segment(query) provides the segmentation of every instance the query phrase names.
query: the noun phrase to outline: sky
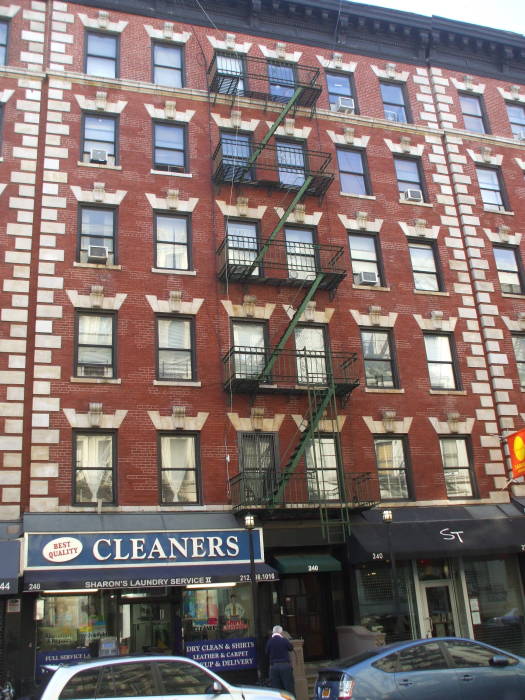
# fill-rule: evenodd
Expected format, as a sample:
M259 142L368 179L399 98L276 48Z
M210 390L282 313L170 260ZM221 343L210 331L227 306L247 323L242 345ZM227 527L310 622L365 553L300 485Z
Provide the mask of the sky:
M525 0L519 0L370 0L360 0L365 4L416 13L422 15L433 15L446 18L519 33L525 36Z

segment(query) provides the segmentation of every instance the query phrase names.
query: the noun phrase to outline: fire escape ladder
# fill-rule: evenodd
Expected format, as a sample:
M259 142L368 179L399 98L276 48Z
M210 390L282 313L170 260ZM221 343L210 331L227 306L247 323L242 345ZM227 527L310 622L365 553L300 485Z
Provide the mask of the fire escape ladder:
M258 383L265 383L269 379L274 365L278 357L300 320L302 315L308 304L315 294L325 275L324 273L319 273L300 304L277 344L272 349L271 353L266 361L265 365L258 378Z
M269 501L269 506L273 507L278 503L282 502L285 489L288 482L291 478L304 454L306 447L318 431L319 423L323 415L335 393L335 388L332 382L330 385L321 389L312 390L313 395L311 403L311 411L306 428L301 434L298 442L289 460L284 469L278 477L275 489Z

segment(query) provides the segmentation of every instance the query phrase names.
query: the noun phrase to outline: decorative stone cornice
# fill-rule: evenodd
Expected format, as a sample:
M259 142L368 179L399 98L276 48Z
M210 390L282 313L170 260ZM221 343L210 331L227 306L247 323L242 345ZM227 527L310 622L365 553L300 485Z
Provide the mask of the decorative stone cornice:
M266 411L262 414L256 409L252 409L251 417L240 417L238 413L226 413L234 429L238 432L252 432L256 431L271 432L279 432L286 414L265 415Z
M158 431L165 431L170 432L175 431L198 432L202 430L209 415L209 412L198 412L196 416L191 417L186 415L185 407L181 406L173 406L171 415L166 416L162 416L159 411L147 411L148 415L154 427Z
M394 312L389 312L385 314L381 314L381 307L371 305L369 309L368 313L362 313L357 310L351 309L349 310L357 325L361 327L372 327L393 328L397 320L398 314Z
M76 409L72 408L63 408L63 412L71 427L78 429L119 429L128 412L127 410L116 410L114 414L102 412L102 404L90 404L89 409L87 413L77 413Z
M505 225L500 225L497 231L494 231L488 228L483 229L487 237L492 243L519 246L524 234L516 232L512 233L510 227Z
M303 323L313 323L328 324L333 316L335 309L333 308L326 308L322 311L316 311L316 301L310 301L307 305L300 317L299 321ZM297 310L291 305L283 304L283 309L290 319L294 319Z
M433 428L438 435L450 435L461 434L466 435L472 433L475 421L475 418L470 418L466 417L462 418L458 415L454 415L454 420L451 420L451 417L445 420L441 420L438 418L429 416L428 419Z
M167 100L163 109L150 104L146 104L144 105L149 115L153 119L173 120L175 122L190 122L196 111L188 109L184 111L177 111L176 106L176 100Z
M80 294L77 290L65 290L68 297L71 303L75 308L90 309L99 309L103 311L115 311L120 309L127 296L125 293L119 293L112 297L105 297L103 291L103 287L94 284L91 289L91 293L87 295Z
M374 419L370 416L362 416L364 422L371 434L407 434L410 430L413 419L413 417L399 417L395 416L391 419L391 423L388 425L384 418L377 420Z
M231 51L237 53L247 54L252 46L252 42L236 42L236 35L228 32L224 41L211 36L207 36L207 39L215 50L224 51Z
M251 318L265 320L269 319L275 310L276 304L268 303L257 305L255 297L251 297L242 304L234 304L228 300L220 300L227 313L230 318Z
M228 204L224 201L220 200L216 200L216 203L224 217L245 217L249 219L262 219L267 209L267 205L260 205L256 207L249 207L249 201L247 197L242 197L238 196L234 205Z
M0 92L0 103L7 103L8 101L14 93L15 91L12 89L5 89L1 91Z
M102 204L112 206L116 206L120 205L128 191L118 190L114 193L106 192L105 187L105 183L94 182L92 190L84 190L79 186L70 186L71 189L76 199L81 203L98 204Z
M242 120L240 111L236 110L232 110L230 117L223 117L219 114L213 113L211 115L213 119L219 128L237 130L248 132L254 132L261 121L257 119Z
M104 10L99 10L98 16L96 18L92 18L82 13L78 13L78 16L83 25L89 29L100 30L117 33L122 33L129 22L123 20L116 22L110 21L108 12Z
M296 127L294 118L286 118L283 125L279 126L275 132L277 136L289 137L298 139L307 140L313 128L308 126ZM269 129L272 125L272 121L267 121L266 123Z
M439 237L440 227L439 225L428 227L426 225L426 220L422 219L416 219L414 224L399 221L398 223L405 235L411 238L422 238L435 240Z
M300 60L302 55L302 51L286 52L286 43L277 41L274 50L264 45L259 44L259 48L263 54L267 59L285 61L291 63L298 63Z
M145 297L151 308L154 313L174 314L174 313L186 315L196 315L202 306L204 299L200 298L196 298L186 301L182 301L182 290L171 290L168 300L159 299L156 295L146 295Z
M453 77L450 79L458 91L467 92L471 92L475 94L483 94L485 89L485 85L480 83L478 84L473 82L473 76L469 75L465 75L463 80L459 80Z
M20 6L12 5L8 6L0 7L0 17L11 18L12 18L17 14L20 9Z
M310 214L306 214L304 207L304 205L298 204L291 214L287 217L287 223L290 223L309 226L317 226L323 216L323 212L313 212ZM285 213L285 209L280 207L273 207L280 220Z
M399 82L406 82L408 79L410 74L409 71L398 71L396 63L387 63L383 69L379 67L372 64L371 67L373 71L378 78L382 80L387 80Z
M407 155L420 157L424 154L425 144L412 144L410 136L402 136L400 142L396 143L389 139L384 138L384 141L391 152L400 155Z
M191 32L174 32L174 24L171 22L165 22L163 28L164 29L157 29L150 25L144 25L144 28L150 38L165 41L171 41L178 44L185 44L192 35Z
M379 219L369 220L367 212L356 212L354 219L348 217L344 214L337 214L340 220L345 229L355 231L364 231L368 232L379 233L383 223L383 219Z
M316 56L319 62L323 68L330 70L346 72L353 73L357 66L357 62L351 62L345 63L343 60L343 55L338 52L334 52L332 58L328 59L322 56L318 55Z
M326 433L341 432L345 423L347 416L345 415L337 415L337 417L333 419L327 418L323 418L319 421L318 430ZM308 426L308 418L299 414L292 414L292 418L301 432L304 432Z
M350 145L359 148L366 148L370 139L370 136L363 136L359 137L355 136L355 129L351 127L345 127L342 134L338 134L331 130L327 130L327 134L334 143L347 146Z
M414 319L422 331L436 331L453 332L457 322L457 317L451 317L446 320L443 316L443 312L439 310L430 312L430 318L426 319L418 314L413 314Z
M471 149L467 149L467 151L473 161L478 164L483 165L501 166L503 159L503 154L493 154L491 147L485 146L481 148L479 153Z
M107 99L107 93L103 91L97 91L95 98L90 98L83 95L79 95L75 94L74 96L82 110L86 110L101 112L120 114L127 105L127 101L120 100L116 102L109 102Z
M173 189L174 190L168 189L167 192L166 197L160 197L155 194L149 193L144 193L152 209L185 213L189 213L193 212L200 199L198 198L189 198L186 200L180 199L179 194L180 194L179 190Z

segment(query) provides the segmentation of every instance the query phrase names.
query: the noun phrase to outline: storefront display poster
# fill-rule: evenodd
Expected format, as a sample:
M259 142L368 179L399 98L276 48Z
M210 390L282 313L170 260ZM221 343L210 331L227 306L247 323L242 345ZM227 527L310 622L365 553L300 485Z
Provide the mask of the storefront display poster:
M208 668L218 672L229 670L239 670L252 668L256 668L255 638L251 637L239 639L226 639L204 640L193 641L186 644L185 652L187 656L199 662Z

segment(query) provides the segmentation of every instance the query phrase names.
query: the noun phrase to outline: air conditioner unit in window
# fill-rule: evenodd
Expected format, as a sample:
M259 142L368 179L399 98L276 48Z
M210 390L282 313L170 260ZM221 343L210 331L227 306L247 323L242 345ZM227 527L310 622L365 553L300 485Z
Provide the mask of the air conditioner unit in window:
M85 364L81 366L82 372L82 376L87 377L106 377L106 372L107 366L102 364Z
M385 118L386 119L390 121L397 122L399 121L398 113L394 111L390 110L385 110L384 114Z
M337 100L335 104L335 111L343 113L354 113L355 107L355 103L353 97L342 96L338 96Z
M378 285L379 281L377 272L364 271L357 274L357 284L362 285Z
M88 246L87 257L88 262L93 263L102 264L106 264L108 260L108 248L104 246L91 245Z
M404 199L408 201L417 202L423 202L423 195L421 189L408 189L404 191Z
M102 149L91 149L90 154L90 162L97 163L107 163L108 154L106 150Z

